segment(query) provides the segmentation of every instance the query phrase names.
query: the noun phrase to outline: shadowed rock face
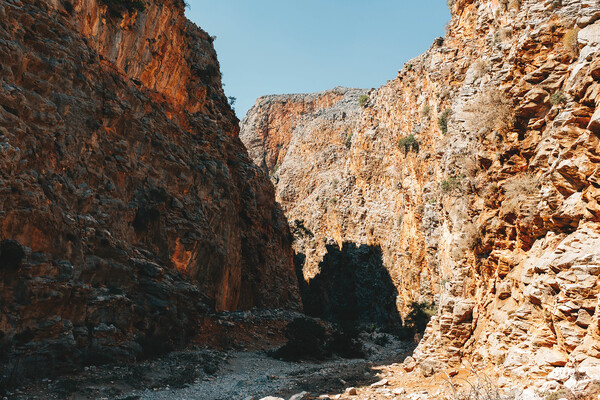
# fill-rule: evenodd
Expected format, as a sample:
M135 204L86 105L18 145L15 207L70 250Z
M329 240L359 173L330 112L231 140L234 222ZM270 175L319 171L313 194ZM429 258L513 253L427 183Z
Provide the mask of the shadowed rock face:
M327 253L319 265L320 273L307 282L301 281L300 286L305 312L309 315L321 318L341 324L345 326L390 328L399 327L401 320L396 307L397 290L383 264L381 249L376 246L358 245L350 243L344 243L341 249L334 245L327 246ZM300 280L302 264L296 265L300 270L298 275ZM301 261L303 258L301 254L296 259Z
M250 159L238 137L237 120L228 105L221 86L218 62L209 36L184 18L182 1L146 1L146 10L115 15L96 0L67 1L0 1L0 297L0 333L9 355L37 354L32 361L68 365L72 360L125 359L183 344L195 333L197 318L209 309L228 310L256 307L300 308L287 223L275 204L272 185Z
M543 377L558 366L580 366L591 376L600 377L600 313L598 309L600 253L597 244L600 227L600 123L600 7L596 0L537 1L458 0L450 2L453 14L446 37L437 39L426 53L408 62L395 79L369 94L363 108L359 106L360 93L343 89L309 95L261 97L242 123L242 136L257 164L268 167L278 200L292 224L295 252L304 255L303 278L318 277L329 246L347 243L380 247L383 263L398 291L397 308L406 317L411 302L435 302L439 308L414 356L432 374L442 365L458 365L463 359L497 367L498 373L514 377ZM340 93L339 101L297 112L318 97L327 98ZM287 112L294 123L285 124Z

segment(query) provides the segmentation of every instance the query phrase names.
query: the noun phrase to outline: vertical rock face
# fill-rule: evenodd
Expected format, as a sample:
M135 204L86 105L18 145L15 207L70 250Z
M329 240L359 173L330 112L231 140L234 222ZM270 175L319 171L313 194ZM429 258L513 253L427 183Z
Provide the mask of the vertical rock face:
M398 291L397 308L404 316L411 301L434 301L439 308L414 356L420 362L456 364L463 358L494 364L504 373L532 377L545 375L558 365L578 365L592 375L600 366L598 296L600 213L599 200L600 132L596 123L600 100L600 7L594 0L518 1L456 0L451 4L453 14L446 37L437 39L426 53L406 64L395 79L370 94L362 109L359 105L359 94L348 90L340 101L292 118L293 123L271 123L285 120L290 98L261 98L243 122L241 136L259 165L277 160L278 168L272 176L277 196L293 227L296 251L304 255L304 276L309 279L320 274L320 265L328 253L326 245L350 243L381 247L383 263ZM285 153L274 153L278 143L285 143Z
M210 36L185 19L183 1L145 1L145 10L96 1L0 1L0 314L1 354L36 354L31 362L94 361L125 359L183 344L196 330L196 319L209 309L226 310L255 307L300 308L288 229L284 216L275 203L272 185L251 161L238 137L237 121L221 88L219 67Z

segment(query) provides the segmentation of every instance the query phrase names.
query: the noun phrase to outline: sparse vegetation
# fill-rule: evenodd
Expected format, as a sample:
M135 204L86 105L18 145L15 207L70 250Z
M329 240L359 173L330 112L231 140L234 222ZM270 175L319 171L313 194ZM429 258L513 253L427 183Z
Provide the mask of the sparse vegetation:
M369 98L367 95L361 95L359 99L359 106L361 107L365 107L366 103L368 102Z
M487 71L488 66L486 62L482 59L478 59L473 65L473 71L475 80L476 79L478 79L484 76Z
M405 64L405 67L407 71L411 71L413 67L413 64L409 63Z
M503 394L497 385L487 376L478 372L471 366L471 373L474 377L474 379L461 379L463 382L462 387L448 375L446 381L450 389L450 395L448 398L452 400L512 400L517 398L516 396Z
M473 100L465 109L473 116L469 122L471 129L484 134L484 136L491 132L503 133L511 129L514 122L514 110L511 101L499 90L495 88L488 88L473 99Z
M564 46L572 57L578 57L579 54L578 35L580 28L574 27L567 31L564 36L562 42Z
M422 118L428 117L430 114L431 108L428 104L424 104L422 108L420 114Z
M233 96L229 96L228 99L229 104L234 111L236 111L235 110L234 106L237 100L237 98Z
M460 176L456 176L450 177L440 183L440 190L444 193L448 193L454 191L454 190L459 188L462 184L464 177L463 175L458 175Z
M551 104L555 106L559 105L564 104L567 102L567 98L564 92L559 90L550 96L550 100Z
M398 147L402 150L403 150L405 155L412 150L418 153L419 149L419 145L417 140L416 139L413 134L411 134L407 136L400 139L398 143Z
M447 110L443 111L438 120L438 124L443 135L447 135L448 133L448 122L451 111L450 109L445 109Z
M514 177L503 184L505 199L502 204L502 207L509 212L518 213L522 207L527 208L532 205L532 202L536 200L534 196L539 192L540 185L536 177L532 173L529 173Z
M345 147L348 149L350 149L352 145L352 143L353 133L350 133L347 137L345 143Z

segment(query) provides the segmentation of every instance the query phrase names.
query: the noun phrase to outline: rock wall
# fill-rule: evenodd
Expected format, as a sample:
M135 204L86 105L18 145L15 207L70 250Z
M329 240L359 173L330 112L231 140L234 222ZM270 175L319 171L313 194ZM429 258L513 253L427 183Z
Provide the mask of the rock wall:
M133 358L181 345L197 332L198 318L208 311L269 307L300 308L289 230L280 208L275 204L272 185L250 159L238 136L238 124L221 87L219 67L210 36L185 18L183 1L146 1L143 11L131 6L134 2L1 0L0 5L0 316L1 355L8 360L21 359L21 365L70 365L73 361L100 362Z
M355 243L381 247L383 262L398 290L397 308L405 316L412 301L436 302L438 309L414 355L427 375L443 365L455 365L466 359L493 366L509 376L544 376L557 366L574 365L594 376L600 366L598 296L600 214L599 199L600 111L600 6L595 0L536 1L456 0L451 3L452 15L445 38L436 39L429 51L406 64L396 78L369 94L363 108L359 104L359 91L340 89L307 97L344 95L336 104L327 104L284 123L288 108L300 109L304 96L260 98L243 122L241 136L259 166L266 160L277 160L278 167L272 177L277 197L293 227L296 251L306 255L305 278L317 276L328 244ZM275 154L277 143L286 143L286 152Z

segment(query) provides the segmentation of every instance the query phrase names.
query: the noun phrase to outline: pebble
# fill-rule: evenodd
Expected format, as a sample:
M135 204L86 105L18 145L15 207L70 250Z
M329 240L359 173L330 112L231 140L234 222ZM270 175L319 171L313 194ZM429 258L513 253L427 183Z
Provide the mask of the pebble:
M374 388L377 387L387 386L389 383L387 379L383 379L379 381L370 385L370 387Z
M291 400L307 400L310 398L310 394L309 393L304 391L304 392L299 393L294 395L289 399Z

